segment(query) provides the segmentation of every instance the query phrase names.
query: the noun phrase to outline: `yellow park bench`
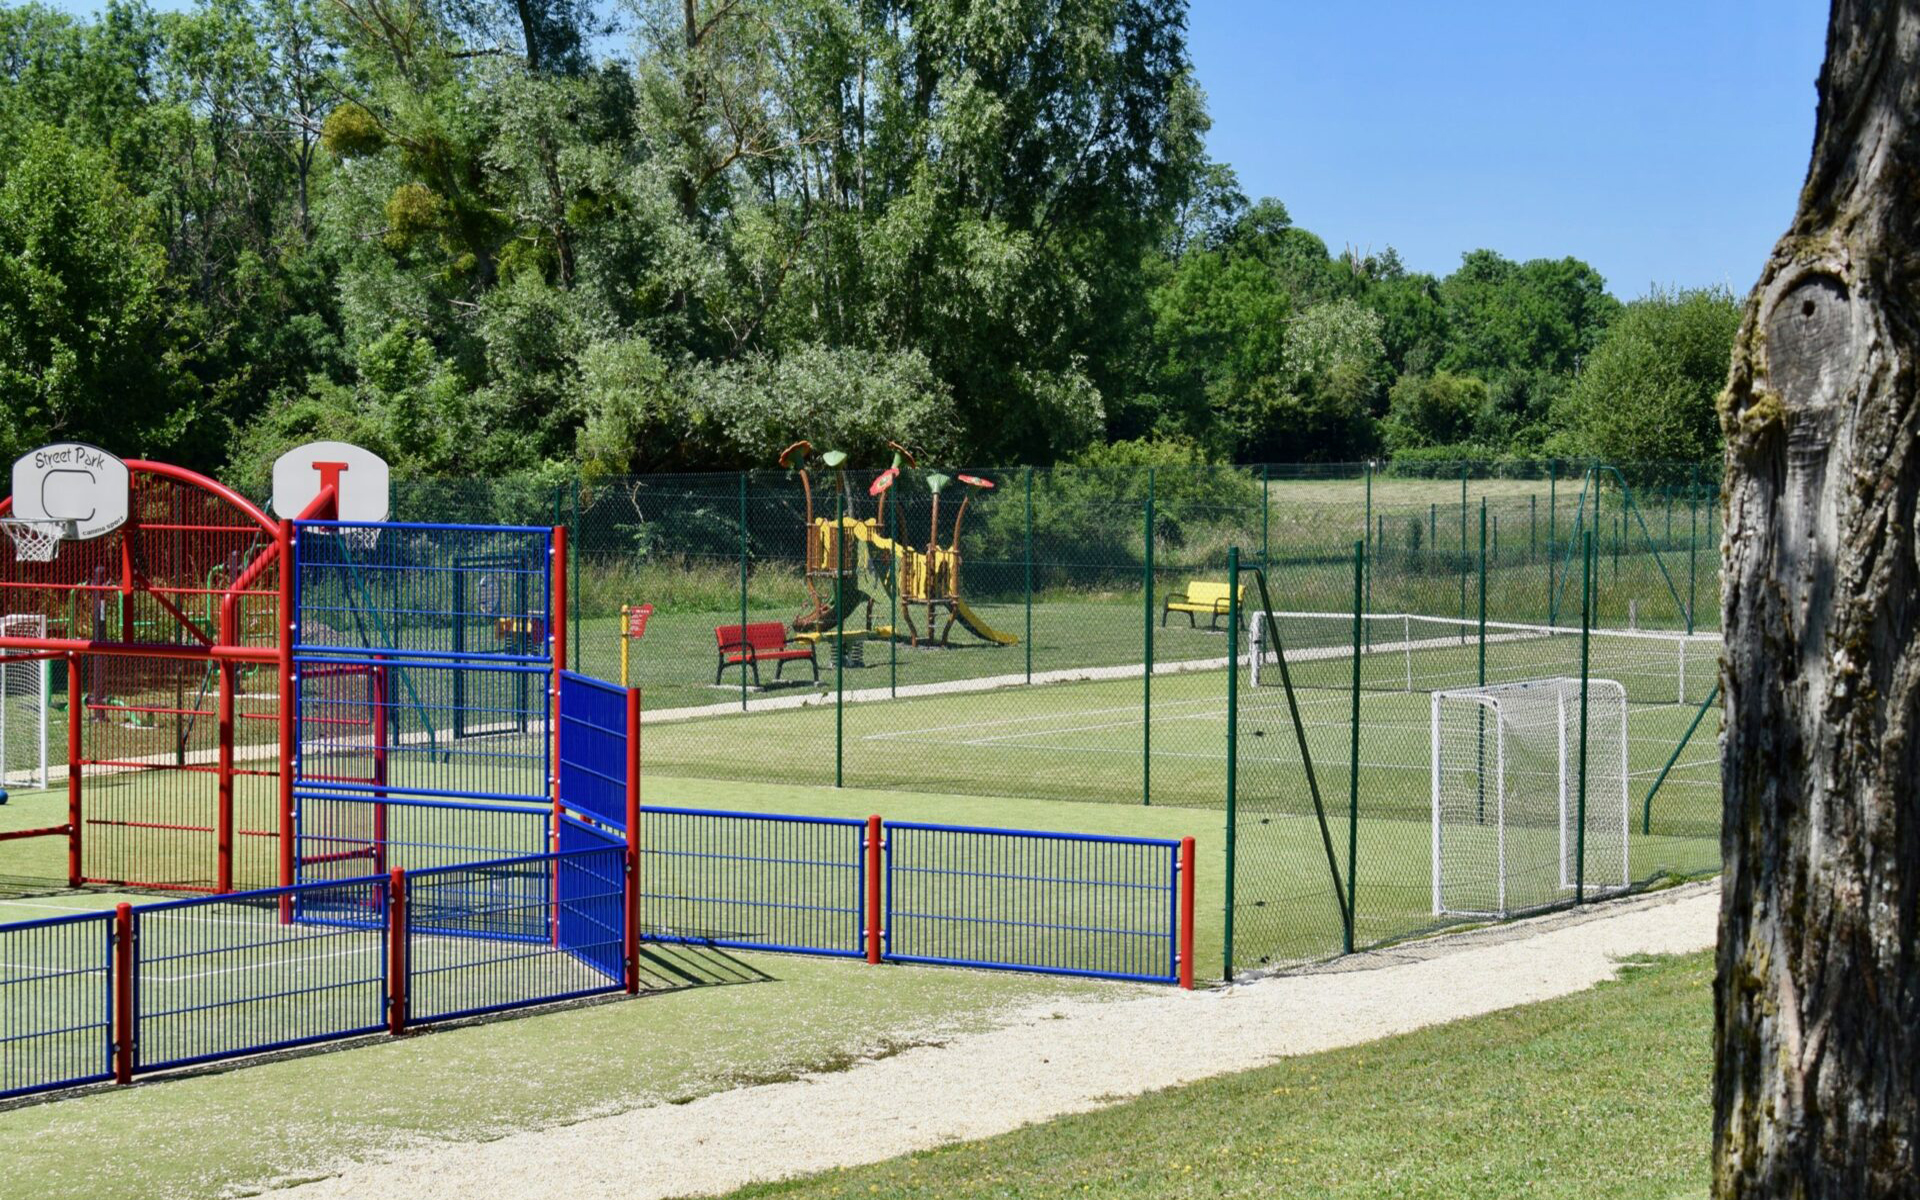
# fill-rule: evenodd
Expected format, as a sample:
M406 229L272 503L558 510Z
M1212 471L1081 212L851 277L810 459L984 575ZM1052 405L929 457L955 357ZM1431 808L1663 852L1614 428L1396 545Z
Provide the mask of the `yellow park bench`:
M1233 603L1232 594L1228 584L1220 582L1189 580L1184 591L1169 594L1163 604L1162 619L1163 628L1170 613L1183 613L1189 617L1190 627L1197 627L1197 615L1208 615L1210 629L1217 629L1220 618L1230 615ZM1240 589L1240 602L1245 603L1245 589L1243 584Z

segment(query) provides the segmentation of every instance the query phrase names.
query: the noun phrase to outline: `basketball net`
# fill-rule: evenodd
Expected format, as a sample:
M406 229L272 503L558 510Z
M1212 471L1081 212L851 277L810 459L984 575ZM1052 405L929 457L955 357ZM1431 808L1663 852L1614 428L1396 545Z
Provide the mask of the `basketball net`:
M51 561L57 552L60 541L68 531L69 523L57 521L37 521L17 519L7 519L2 522L14 545L16 561L42 563Z

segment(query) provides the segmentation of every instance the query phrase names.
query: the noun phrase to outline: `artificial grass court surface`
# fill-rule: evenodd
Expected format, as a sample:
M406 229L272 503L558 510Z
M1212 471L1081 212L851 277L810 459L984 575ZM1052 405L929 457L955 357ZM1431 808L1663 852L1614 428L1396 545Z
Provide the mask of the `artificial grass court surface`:
M1712 955L1701 954L1629 964L1621 978L1578 994L1155 1093L1110 1108L868 1166L739 1190L729 1200L825 1200L832 1197L1020 1197L1027 1200L1088 1196L1165 1200L1184 1197L1471 1198L1564 1197L1582 1200L1705 1196L1708 1184Z
M649 947L650 985L664 990L637 998L526 1012L389 1039L377 1037L304 1054L238 1061L208 1072L157 1076L128 1088L108 1088L0 1108L0 1144L8 1147L0 1198L180 1198L255 1191L273 1183L316 1177L345 1162L433 1141L472 1141L845 1065L858 1058L986 1027L998 1010L1068 996L1131 996L1146 988L1011 973L889 966L795 956ZM974 814L1035 818L1013 801L842 793L829 805L816 789L712 784L685 793L652 780L650 800L802 812L844 807L913 817L901 803L979 805ZM43 906L93 908L123 897L89 893L13 897L0 903L0 921L57 915ZM65 796L21 796L0 810L0 828L32 827ZM64 855L57 838L6 843L0 874L15 878L34 866L12 856L24 846ZM1212 819L1212 814L1155 811L1152 820Z

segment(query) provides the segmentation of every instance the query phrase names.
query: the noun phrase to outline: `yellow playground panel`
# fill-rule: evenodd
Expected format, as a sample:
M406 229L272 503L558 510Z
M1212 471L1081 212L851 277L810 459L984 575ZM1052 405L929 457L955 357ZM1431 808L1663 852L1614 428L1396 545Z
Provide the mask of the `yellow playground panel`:
M913 618L914 608L925 606L927 641L946 645L955 622L980 639L998 645L1016 645L1019 639L987 624L962 598L960 584L962 557L957 547L931 546L924 551L881 534L878 518L815 518L807 542L807 571L811 574L846 578L877 577L900 604L911 644L918 644L922 633ZM869 631L877 636L892 636L892 627L871 628L872 598L866 599ZM934 635L939 611L946 610L947 622Z

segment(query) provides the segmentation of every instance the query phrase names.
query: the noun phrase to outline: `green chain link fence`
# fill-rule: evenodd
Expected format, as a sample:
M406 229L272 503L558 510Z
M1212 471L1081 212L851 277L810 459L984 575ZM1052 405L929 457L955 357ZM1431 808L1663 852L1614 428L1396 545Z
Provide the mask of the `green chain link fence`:
M936 473L906 468L876 495L877 469L771 471L570 480L540 485L464 479L399 484L393 510L402 519L566 524L572 550L572 665L606 680L621 678L625 606L652 605L643 639L625 644L628 674L646 696L648 774L1230 810L1234 968L1303 961L1413 935L1456 918L1432 911L1432 694L1443 689L1578 675L1584 624L1592 677L1620 682L1628 698L1628 770L1636 830L1627 848L1634 883L1710 871L1718 865L1717 663L1719 502L1716 472L1691 465L1543 463L1267 466L1126 472L1068 467ZM718 630L758 624L812 657L744 666L724 660ZM1259 680L1246 643L1257 608L1288 651L1293 694Z

